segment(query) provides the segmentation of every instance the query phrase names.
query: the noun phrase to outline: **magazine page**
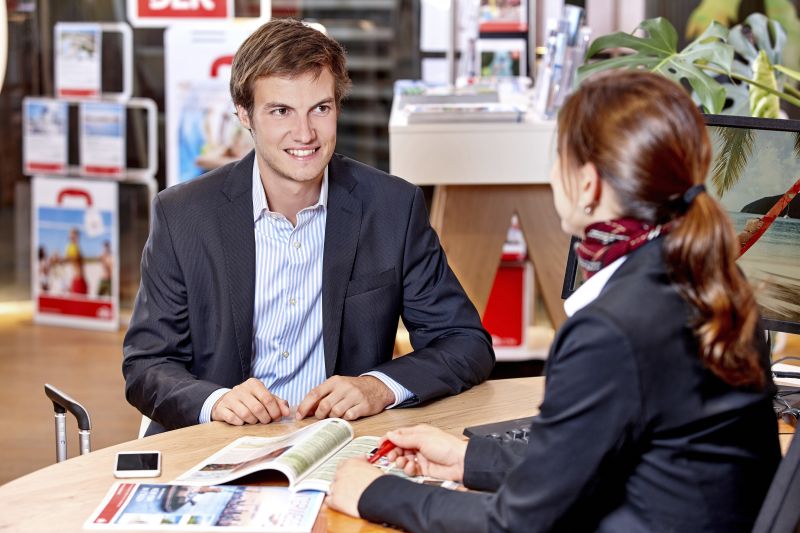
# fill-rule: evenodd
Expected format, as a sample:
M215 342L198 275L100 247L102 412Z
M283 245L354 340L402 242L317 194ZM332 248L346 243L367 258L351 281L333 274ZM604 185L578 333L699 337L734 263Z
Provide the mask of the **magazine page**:
M363 457L369 454L375 450L379 441L379 437L369 436L363 436L355 439L347 444L327 460L312 471L296 485L296 490L310 490L323 491L327 492L333 480L338 463L347 458L359 457Z
M288 479L291 487L300 478L351 439L353 434L352 427L346 421L338 419L328 419L313 424L296 432L278 437L257 437L253 436L241 437L175 479L174 483L190 485L212 485L225 483L260 470L272 469L282 472Z
M295 490L311 490L328 492L338 465L343 459L358 457L364 457L376 452L381 438L374 436L363 436L354 439L297 483ZM385 473L405 478L413 482L418 483L439 486L451 489L464 488L460 483L423 476L416 476L412 477L407 475L391 461L382 456L374 465L379 468Z
M311 531L325 495L319 492L292 493L286 487L240 486L195 486L118 482L111 488L101 504L84 525L84 529L103 530L193 531L245 531L286 533Z

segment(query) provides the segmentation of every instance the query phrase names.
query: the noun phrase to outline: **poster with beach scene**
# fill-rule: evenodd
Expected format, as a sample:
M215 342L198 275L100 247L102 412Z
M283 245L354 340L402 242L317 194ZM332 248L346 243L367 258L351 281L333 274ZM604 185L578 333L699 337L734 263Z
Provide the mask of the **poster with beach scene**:
M772 329L795 329L800 333L800 199L796 196L800 189L800 131L775 131L764 129L724 126L710 126L709 130L714 152L709 178L707 184L708 190L721 201L731 218L740 241L741 253L738 262L754 286L763 317L776 323L766 325ZM797 121L786 121L787 127Z
M117 183L93 180L70 179L35 176L32 183L32 293L35 304L34 319L36 323L114 330L118 329L119 299L119 276Z

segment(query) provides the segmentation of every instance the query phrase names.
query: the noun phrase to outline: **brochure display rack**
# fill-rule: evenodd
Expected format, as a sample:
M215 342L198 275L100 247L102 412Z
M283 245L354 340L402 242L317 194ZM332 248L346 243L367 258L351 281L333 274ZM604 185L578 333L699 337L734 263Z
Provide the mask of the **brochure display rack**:
M119 326L119 182L144 185L152 199L157 189L157 109L153 100L131 97L131 73L132 43L130 27L121 23L58 23L54 31L56 98L29 97L23 100L23 167L26 174L32 175L32 248L31 275L35 322L115 331ZM102 34L114 31L122 35L122 56L123 86L120 92L105 92L102 86ZM139 112L146 114L147 162L140 168L127 167L126 128L128 114ZM69 118L71 110L78 118L77 135L71 139ZM79 161L70 161L69 153L79 153Z

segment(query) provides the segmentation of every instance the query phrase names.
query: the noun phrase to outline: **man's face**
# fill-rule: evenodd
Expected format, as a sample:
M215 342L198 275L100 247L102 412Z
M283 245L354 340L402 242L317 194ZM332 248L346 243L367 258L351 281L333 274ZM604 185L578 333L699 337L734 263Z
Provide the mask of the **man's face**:
M300 183L320 182L325 168L333 154L336 142L337 111L334 96L334 78L327 68L315 79L313 73L307 73L291 78L271 76L257 80L254 87L254 104L252 116L248 116L246 110L240 106L237 110L242 124L252 130L262 180L289 180Z

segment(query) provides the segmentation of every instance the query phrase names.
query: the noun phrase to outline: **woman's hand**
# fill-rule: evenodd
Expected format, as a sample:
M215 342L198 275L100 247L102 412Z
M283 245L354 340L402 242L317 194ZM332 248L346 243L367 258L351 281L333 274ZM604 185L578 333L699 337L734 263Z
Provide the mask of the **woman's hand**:
M327 505L335 510L354 517L360 517L358 510L358 503L363 492L372 482L383 474L381 470L369 464L365 458L359 459L348 459L343 461L338 465L335 476L330 488L330 494L326 501Z
M397 447L386 456L390 460L394 460L397 466L404 469L405 473L411 476L421 475L459 482L463 481L464 467L464 460L468 441L449 434L439 429L426 425L419 425L411 427L401 428L387 433L383 440L390 440Z

